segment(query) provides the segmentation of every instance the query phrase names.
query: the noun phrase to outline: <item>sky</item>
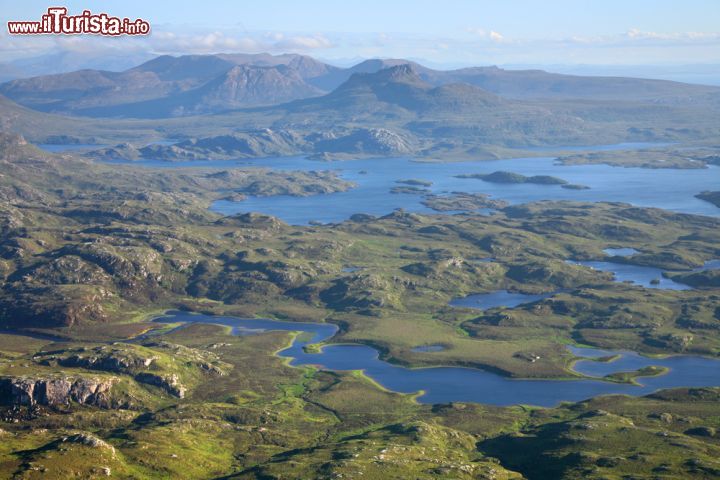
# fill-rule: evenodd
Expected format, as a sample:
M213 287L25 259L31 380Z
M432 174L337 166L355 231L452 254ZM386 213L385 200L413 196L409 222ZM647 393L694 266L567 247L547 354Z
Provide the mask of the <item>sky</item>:
M424 61L428 65L445 66L529 64L538 65L654 65L720 64L720 0L334 0L274 0L158 1L147 0L75 1L0 0L0 17L3 27L0 37L0 62L62 52L96 55L171 54L233 52L303 53L338 64L347 64L363 58L398 57ZM152 34L146 38L99 38L92 36L9 36L4 26L7 21L39 19L49 6L67 6L71 14L86 9L121 17L142 18L152 23Z

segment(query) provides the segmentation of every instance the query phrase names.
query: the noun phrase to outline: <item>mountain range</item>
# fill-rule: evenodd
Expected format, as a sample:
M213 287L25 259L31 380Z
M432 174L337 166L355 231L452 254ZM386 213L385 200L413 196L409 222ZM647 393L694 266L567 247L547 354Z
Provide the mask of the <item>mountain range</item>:
M372 91L377 96L382 89L385 96L396 97L393 101L404 107L413 102L420 109L461 109L480 104L496 105L504 99L538 100L542 99L646 102L672 105L718 99L720 88L667 81L616 77L586 77L551 73L540 70L506 70L495 67L476 67L445 71L431 69L414 62L400 59L381 59L367 60L349 68L339 68L306 56L294 54L218 54L208 55L160 56L135 67L119 72L88 69L66 73L13 80L0 85L0 93L19 104L39 111L90 117L163 118L220 112L235 109L274 105L301 100L325 97L324 103L332 104L335 99L352 97L359 102ZM399 90L360 87L365 77L384 70L393 71L392 75L405 76L412 72L412 80L386 77L384 86L398 86Z

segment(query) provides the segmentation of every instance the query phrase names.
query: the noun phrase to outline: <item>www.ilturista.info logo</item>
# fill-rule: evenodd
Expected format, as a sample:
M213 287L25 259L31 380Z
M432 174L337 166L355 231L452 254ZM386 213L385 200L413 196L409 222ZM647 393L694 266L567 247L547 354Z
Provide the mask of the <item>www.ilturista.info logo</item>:
M105 13L93 14L88 10L84 10L81 15L69 16L65 7L50 7L42 17L40 21L7 21L8 30L9 34L18 35L63 34L69 35L88 34L113 36L128 35L148 35L150 31L150 25L146 20L113 17Z

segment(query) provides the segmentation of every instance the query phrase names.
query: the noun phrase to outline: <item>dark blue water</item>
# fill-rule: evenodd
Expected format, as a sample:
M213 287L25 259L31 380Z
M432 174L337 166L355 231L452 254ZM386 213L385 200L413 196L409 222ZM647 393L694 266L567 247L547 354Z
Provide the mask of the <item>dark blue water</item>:
M291 365L315 365L328 370L363 370L365 374L389 390L404 393L422 392L418 399L421 403L442 403L462 401L499 405L524 404L542 406L552 406L564 401L578 401L604 394L616 394L643 395L662 388L681 387L720 386L720 362L707 358L686 356L654 360L623 352L622 362L600 364L589 361L579 361L575 368L580 372L598 373L595 369L602 368L599 374L635 370L647 365L663 365L672 369L666 375L641 379L643 386L617 384L591 379L561 381L557 380L515 380L477 369L452 367L410 369L390 364L379 359L378 351L370 347L361 345L329 345L324 347L321 353L306 353L303 349L306 345L330 339L338 329L334 325L220 317L174 312L157 320L167 322L194 322L230 325L236 334L252 334L267 330L304 331L312 338L297 338L292 346L280 352L280 356L291 358ZM613 354L592 349L576 349L572 352L578 356L596 356Z
M131 162L135 165L164 168L206 167L210 168L267 167L279 170L336 170L345 179L355 182L358 186L350 191L304 197L285 196L251 197L239 202L222 200L214 203L212 209L225 215L253 211L274 215L291 224L304 225L312 221L324 223L341 222L357 212L381 216L400 208L413 212L430 213L434 211L422 205L423 194L391 194L390 189L396 186L396 181L410 177L433 182L429 189L434 195L455 191L474 193L485 193L513 204L544 200L611 201L704 215L720 216L720 209L693 196L703 191L716 190L720 180L720 167L692 170L621 168L604 165L585 165L567 166L557 165L554 157L524 158L459 162L422 162L407 158L382 158L326 162L313 161L302 157L277 157L231 161L194 161L182 162L150 161ZM563 178L571 183L590 186L590 190L568 190L556 185L518 184L495 184L474 179L455 178L459 174L490 173L498 170L504 170L527 175L549 175ZM642 148L649 144L622 144L615 145L567 148L581 151Z
M498 307L506 307L511 308L520 305L534 302L551 297L555 293L539 294L527 294L511 292L504 290L500 290L494 292L470 295L465 297L454 299L450 301L449 305L455 307L472 308L474 309L485 310Z
M693 287L663 277L663 270L657 268L642 266L600 261L568 261L571 263L588 267L601 271L613 273L615 281L620 282L627 282L648 288L652 288L672 290L689 290Z

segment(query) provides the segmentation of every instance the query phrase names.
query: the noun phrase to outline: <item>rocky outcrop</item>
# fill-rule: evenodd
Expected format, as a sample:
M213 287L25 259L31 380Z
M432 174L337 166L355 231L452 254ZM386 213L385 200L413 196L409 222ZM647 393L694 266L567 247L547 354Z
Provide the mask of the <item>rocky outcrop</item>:
M474 194L459 192L455 192L449 195L427 195L422 202L423 205L436 211L474 211L487 208L494 209L503 208L507 206L507 202L500 200L491 199L487 194Z
M151 248L115 246L98 244L86 244L66 247L59 253L67 255L74 255L101 268L122 283L130 286L135 285L145 280L149 280L153 282L159 282L159 278L162 268L162 259L159 253Z
M66 405L72 402L104 408L112 408L111 390L117 379L111 378L70 378L66 377L50 378L2 377L0 381L0 404L32 407L37 405L50 406Z
M139 373L135 378L138 382L156 386L179 398L184 398L187 391L186 387L182 385L177 374L172 374L164 376L152 373Z
M140 383L159 387L175 397L183 398L187 391L187 381L192 379L192 374L188 375L184 367L196 367L199 373L223 377L231 366L223 361L214 353L165 342L150 342L143 346L118 343L90 348L80 348L56 351L34 356L34 360L44 366L88 369L130 376Z
M209 137L188 139L173 145L154 144L141 147L126 144L122 144L89 152L87 155L94 158L131 160L131 161L147 159L152 160L181 161L248 158L304 154L312 154L319 159L331 159L338 154L359 155L399 155L412 153L416 141L409 133L401 134L385 128L341 128L325 132L308 134L290 129L275 129L265 128Z
M266 230L276 232L284 229L287 225L276 217L259 213L251 212L224 217L217 221L216 224L224 226L234 226L251 229Z
M247 171L234 169L210 173L201 179L203 186L213 190L233 190L228 199L236 201L243 200L242 196L246 195L259 196L287 195L296 196L307 196L345 191L355 186L354 183L341 179L336 172L328 171L310 171L304 172L296 171L288 172L257 170Z
M334 308L345 310L356 310L368 312L370 310L384 307L395 308L399 307L399 300L400 292L405 289L402 284L378 275L361 273L335 280L331 287L320 292L320 299Z
M6 326L18 328L39 327L63 327L76 325L85 322L100 322L107 320L107 314L102 303L111 296L111 292L105 288L88 285L69 285L29 286L21 284L7 289L0 293L0 316L5 322Z
M95 448L102 448L114 450L115 449L104 441L93 435L85 433L81 433L61 438L63 443L76 443L81 444Z
M134 353L117 350L109 351L103 351L101 347L89 353L89 355L75 354L59 359L58 363L63 366L72 367L78 367L105 371L119 373L131 373L137 369L149 368L158 357L152 356L141 356Z
M344 134L332 134L315 142L312 148L317 152L382 155L393 155L410 153L412 149L410 140L390 130L383 128L360 128Z

